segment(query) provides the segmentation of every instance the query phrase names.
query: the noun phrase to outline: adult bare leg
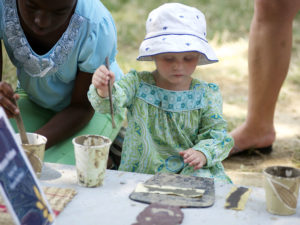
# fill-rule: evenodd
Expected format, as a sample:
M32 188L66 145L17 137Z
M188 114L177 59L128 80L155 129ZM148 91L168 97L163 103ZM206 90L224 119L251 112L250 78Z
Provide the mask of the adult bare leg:
M293 20L300 8L300 0L255 0L254 14L250 30L248 58L249 74L248 109L247 117L245 122L231 133L235 141L235 145L230 154L233 154L251 148L260 148L270 146L275 140L276 135L274 125L274 115L277 99L282 85L286 77L288 71L291 53L292 43L292 26Z

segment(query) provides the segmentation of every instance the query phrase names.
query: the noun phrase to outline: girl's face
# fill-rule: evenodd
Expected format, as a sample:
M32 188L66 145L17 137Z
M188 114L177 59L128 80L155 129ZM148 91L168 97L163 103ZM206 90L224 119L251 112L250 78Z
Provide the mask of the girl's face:
M77 0L18 0L18 9L19 15L23 24L23 29L28 32L33 33L34 36L38 36L42 37L47 35L52 34L58 31L63 27L64 27L68 24L72 14L73 14L73 10L76 4Z
M195 70L201 53L195 52L184 52L182 53L165 53L154 56L154 59L158 73L155 77L154 75L157 86L167 89L174 90L188 90L192 79L191 76Z

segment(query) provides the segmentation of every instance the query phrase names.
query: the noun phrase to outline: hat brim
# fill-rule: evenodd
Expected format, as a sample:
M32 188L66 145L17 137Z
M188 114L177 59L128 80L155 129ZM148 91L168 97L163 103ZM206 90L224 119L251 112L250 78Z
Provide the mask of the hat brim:
M139 55L137 60L142 61L153 61L153 56L164 53L171 53L194 52L199 52L204 57L199 57L198 65L203 65L218 62L218 58L217 58L215 53L208 43L204 40L196 36L192 35L180 34L175 34L177 35L171 34L173 35L162 35L149 38L145 39L141 44L139 51Z

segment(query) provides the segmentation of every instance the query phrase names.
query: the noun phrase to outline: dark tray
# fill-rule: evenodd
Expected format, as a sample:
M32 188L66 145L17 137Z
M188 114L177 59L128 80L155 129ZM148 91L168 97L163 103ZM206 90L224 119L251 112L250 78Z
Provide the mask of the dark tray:
M133 191L130 195L129 198L133 200L145 203L151 203L158 202L158 203L170 205L182 207L209 207L214 204L215 196L214 179L210 178L198 177L174 174L158 173L145 182L145 184L152 185L164 185L178 187L187 188L204 189L205 191L201 198L188 198L180 196L170 195L166 195L151 193L147 193L137 192Z

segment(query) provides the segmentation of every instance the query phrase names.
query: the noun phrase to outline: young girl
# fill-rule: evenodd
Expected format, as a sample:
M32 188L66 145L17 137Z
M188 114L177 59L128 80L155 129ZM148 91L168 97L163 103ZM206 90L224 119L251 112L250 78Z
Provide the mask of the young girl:
M122 73L115 60L116 52L116 31L113 19L108 11L99 0L1 0L0 5L0 37L3 41L7 52L13 64L17 67L18 85L16 95L8 83L0 81L0 104L5 110L9 118L14 116L20 112L12 100L21 97L18 102L27 132L35 132L46 136L48 140L47 145L48 150L45 155L45 161L75 164L72 142L72 138L81 134L103 134L113 139L117 134L122 122L122 115L116 115L117 129L112 130L109 114L103 115L96 113L90 105L86 95L92 78L92 73L97 69L99 65L104 64L106 55L110 57L111 68L118 80Z
M128 126L124 142L119 170L153 174L159 172L177 173L197 176L212 177L225 182L231 182L224 172L221 161L226 158L233 144L233 140L226 130L227 125L222 116L222 101L219 89L216 84L208 83L195 79L191 77L197 66L218 61L212 49L208 44L206 38L206 24L204 15L195 8L176 3L169 3L161 6L150 13L146 25L147 34L140 47L140 54L137 60L154 60L157 69L152 72L138 72L133 70L113 85L113 99L115 111L125 106L128 110ZM109 108L107 84L110 78L114 82L115 75L104 66L100 66L94 73L91 85L88 93L89 99L95 109L103 113L108 112Z

